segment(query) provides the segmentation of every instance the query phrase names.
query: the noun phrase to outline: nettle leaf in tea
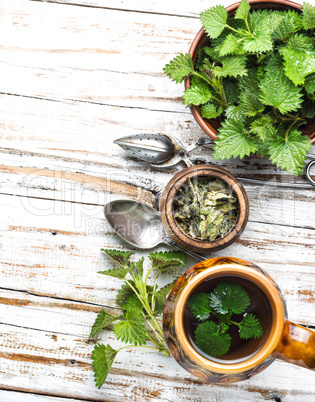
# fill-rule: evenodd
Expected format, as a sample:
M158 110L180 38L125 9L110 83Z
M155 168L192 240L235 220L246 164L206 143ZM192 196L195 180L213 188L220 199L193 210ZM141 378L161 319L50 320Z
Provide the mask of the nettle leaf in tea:
M229 282L220 282L210 293L199 293L191 295L188 301L188 306L194 318L201 322L197 327L194 333L196 345L204 352L210 356L215 357L220 357L224 355L229 351L232 341L231 335L228 333L231 326L237 326L239 338L247 340L253 338L260 338L263 334L263 330L260 322L256 316L252 313L244 313L251 303L249 297L245 289L237 283ZM242 319L233 316L242 314Z
M174 216L180 228L190 237L194 239L213 241L219 238L223 238L235 225L238 213L238 207L237 200L228 185L223 181L218 179L205 177L200 177L193 180L188 179L187 183L179 191L176 202Z

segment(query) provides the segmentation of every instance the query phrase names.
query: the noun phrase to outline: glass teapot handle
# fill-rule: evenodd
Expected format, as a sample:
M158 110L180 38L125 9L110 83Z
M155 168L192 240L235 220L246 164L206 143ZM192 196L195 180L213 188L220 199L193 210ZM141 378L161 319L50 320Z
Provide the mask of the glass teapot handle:
M292 363L299 366L315 371L315 331L286 320L285 323L283 332L279 343L273 355L277 359Z

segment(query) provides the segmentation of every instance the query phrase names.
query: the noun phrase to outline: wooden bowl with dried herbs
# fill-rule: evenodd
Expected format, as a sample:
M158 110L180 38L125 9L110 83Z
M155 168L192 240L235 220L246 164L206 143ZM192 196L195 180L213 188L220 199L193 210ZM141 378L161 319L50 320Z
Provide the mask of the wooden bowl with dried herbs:
M205 253L222 249L228 246L238 239L246 226L249 214L249 204L246 192L244 188L234 175L222 168L210 165L198 165L184 169L172 178L167 185L161 197L160 206L161 217L166 230L173 240L188 250Z

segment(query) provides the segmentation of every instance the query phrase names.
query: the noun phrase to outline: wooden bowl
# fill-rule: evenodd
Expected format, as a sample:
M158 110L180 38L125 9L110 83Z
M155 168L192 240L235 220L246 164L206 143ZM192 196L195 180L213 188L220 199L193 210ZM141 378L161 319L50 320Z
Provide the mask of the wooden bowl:
M166 186L160 200L160 211L163 224L167 232L172 239L186 249L200 253L207 253L220 250L227 247L238 239L245 228L249 217L249 203L247 195L243 185L239 182L235 176L223 168L212 165L203 164L184 169L174 176ZM182 230L176 221L174 215L174 209L178 191L185 183L189 179L200 177L208 177L220 179L228 184L233 191L237 200L239 210L237 220L235 226L222 238L213 241L193 239Z
M292 10L300 13L302 7L300 4L286 0L278 0L274 1L266 0L248 0L251 5L251 10L263 9L288 10ZM219 120L215 119L206 119L201 116L200 107L192 105L190 108L195 119L204 132L209 135L213 140L217 139L217 131L221 124ZM201 47L209 45L209 39L203 27L198 33L194 39L189 50L194 64L195 64L198 52ZM309 122L300 128L301 131L311 139L312 143L315 143L315 119L305 119ZM229 17L233 16L240 2L234 4L226 7ZM185 90L190 86L190 78L185 79Z

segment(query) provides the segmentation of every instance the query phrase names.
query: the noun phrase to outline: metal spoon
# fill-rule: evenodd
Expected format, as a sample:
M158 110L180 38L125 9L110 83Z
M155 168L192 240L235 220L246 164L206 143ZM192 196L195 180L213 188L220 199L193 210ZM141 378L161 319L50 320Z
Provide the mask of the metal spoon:
M186 250L172 240L165 231L160 215L155 209L139 202L131 200L115 200L106 204L104 208L104 213L107 220L110 225L121 238L130 244L140 249L149 249L153 248L159 244L166 244L180 249L187 253L190 256L200 261L208 259L196 253Z

